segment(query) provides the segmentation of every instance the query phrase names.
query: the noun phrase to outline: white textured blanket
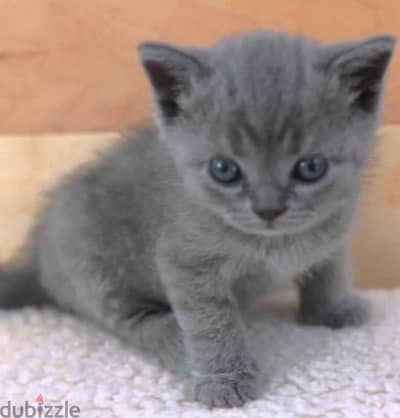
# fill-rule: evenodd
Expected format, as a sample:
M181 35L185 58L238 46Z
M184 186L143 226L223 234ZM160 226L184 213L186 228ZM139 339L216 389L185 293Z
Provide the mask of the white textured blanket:
M187 391L187 382L152 363L146 362L117 340L91 325L68 316L49 311L26 310L18 312L0 312L0 408L0 416L6 416L8 406L17 406L27 401L36 406L42 403L49 404L66 405L79 407L81 417L121 418L174 417L196 418L205 417L260 417L264 418L319 417L329 418L344 417L358 418L400 417L400 290L392 291L371 291L367 293L374 306L374 314L370 323L360 328L335 331L322 328L301 326L295 322L293 311L287 309L255 320L251 326L252 346L264 369L267 381L262 398L240 409L211 411L190 401Z

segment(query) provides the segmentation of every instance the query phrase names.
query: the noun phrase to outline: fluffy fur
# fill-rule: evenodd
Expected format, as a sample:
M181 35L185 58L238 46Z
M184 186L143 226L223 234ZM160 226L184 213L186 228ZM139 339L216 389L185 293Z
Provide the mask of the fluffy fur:
M65 179L52 193L24 251L12 265L4 268L0 278L0 306L11 308L31 304L51 303L95 321L134 345L146 350L177 350L187 360L193 379L194 397L208 406L227 407L237 406L256 397L258 390L258 366L248 353L245 329L241 314L269 283L298 283L300 295L300 318L307 323L337 327L360 324L367 315L367 306L351 289L351 275L348 267L347 242L362 172L379 119L382 86L395 41L388 36L324 45L303 38L268 32L254 32L226 39L207 49L177 48L162 44L147 43L140 46L139 53L153 92L156 127L146 128L127 138L96 162L82 168ZM319 182L303 184L292 177L293 167L298 159L315 154L322 154L329 162L328 172ZM209 160L220 155L235 160L245 175L240 183L227 186L215 182L209 174ZM255 209L272 210L279 204L285 204L285 213L271 220L264 220Z

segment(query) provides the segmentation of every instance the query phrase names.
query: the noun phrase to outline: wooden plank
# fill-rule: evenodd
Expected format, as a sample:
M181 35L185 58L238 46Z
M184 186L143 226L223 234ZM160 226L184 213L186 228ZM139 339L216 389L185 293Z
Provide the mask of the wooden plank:
M0 133L65 132L107 130L117 130L148 117L150 112L149 97L144 77L139 65L134 48L138 42L149 39L187 44L206 45L229 33L257 28L268 28L306 34L322 40L332 40L363 36L379 32L400 33L400 2L396 0L338 0L334 2L326 0L282 1L262 0L183 0L148 0L144 2L128 0L100 0L92 1L70 0L66 2L55 0L3 0L1 4L0 23ZM400 122L400 53L398 49L391 71L387 99L387 121Z
M98 149L102 149L119 138L115 133L107 134L87 134L20 136L4 136L0 137L0 228L0 260L5 260L11 256L22 242L36 212L43 202L41 193L53 185L64 174L77 165L93 157ZM371 166L360 206L357 225L354 236L354 268L358 286L367 287L389 287L400 286L400 189L398 182L400 175L400 126L386 126L381 130L379 144L371 161Z

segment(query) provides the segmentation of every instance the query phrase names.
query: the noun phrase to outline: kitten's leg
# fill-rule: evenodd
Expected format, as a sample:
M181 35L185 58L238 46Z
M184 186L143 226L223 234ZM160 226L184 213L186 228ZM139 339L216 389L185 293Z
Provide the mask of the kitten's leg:
M345 251L344 250L327 260L314 267L299 280L300 290L300 320L306 324L315 325L324 325L333 328L341 328L345 326L356 326L361 324L368 318L369 310L369 303L351 289L351 275L349 265Z
M200 269L183 269L164 265L162 271L167 273L168 277L164 278L173 307L183 334L184 344L190 364L194 383L194 395L195 399L211 407L234 407L256 398L258 382L258 368L248 351L246 344L243 324L236 306L228 292L223 289L223 279L214 276L213 272L205 273L203 264Z
M237 280L233 288L233 293L239 309L244 318L251 317L251 315L258 312L263 305L262 300L265 296L270 288L270 284L265 275L265 272L259 272L252 274L248 273L243 279Z
M182 371L182 366L185 366L185 355L181 331L174 315L171 311L163 310L144 309L127 318L118 318L113 320L109 327L113 333L144 354L159 359L168 369L178 369Z

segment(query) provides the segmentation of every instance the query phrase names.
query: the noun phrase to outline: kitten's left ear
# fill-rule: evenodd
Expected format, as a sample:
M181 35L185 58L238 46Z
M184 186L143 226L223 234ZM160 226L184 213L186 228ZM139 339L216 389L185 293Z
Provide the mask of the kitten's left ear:
M323 53L326 67L329 72L335 72L339 76L341 84L349 90L349 96L354 107L365 112L369 113L375 110L378 103L385 74L392 55L395 43L395 39L391 36L387 35L382 35L358 41L345 42L325 47Z
M165 122L169 122L178 116L182 110L180 101L181 95L189 95L195 83L209 74L209 70L199 57L186 50L176 48L166 44L156 43L144 43L139 46L138 51L141 61L151 85L154 93L157 105Z

